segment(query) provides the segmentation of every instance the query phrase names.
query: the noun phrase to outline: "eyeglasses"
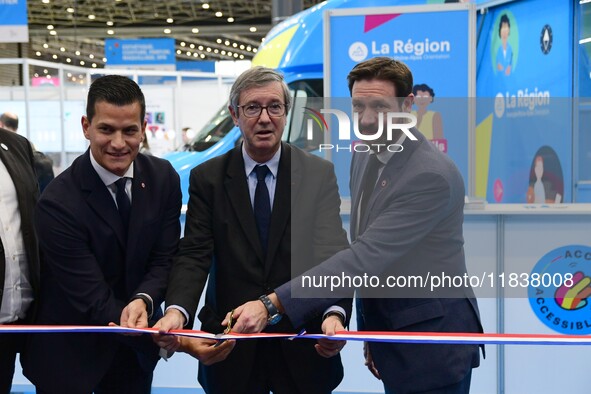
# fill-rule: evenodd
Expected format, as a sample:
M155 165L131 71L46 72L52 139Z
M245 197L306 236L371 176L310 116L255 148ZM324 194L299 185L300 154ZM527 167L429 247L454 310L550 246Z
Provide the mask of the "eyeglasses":
M280 117L285 115L286 108L285 104L274 103L267 106L263 106L256 104L249 104L242 106L237 106L238 108L242 108L243 114L248 118L257 118L262 114L262 110L265 109L270 117Z

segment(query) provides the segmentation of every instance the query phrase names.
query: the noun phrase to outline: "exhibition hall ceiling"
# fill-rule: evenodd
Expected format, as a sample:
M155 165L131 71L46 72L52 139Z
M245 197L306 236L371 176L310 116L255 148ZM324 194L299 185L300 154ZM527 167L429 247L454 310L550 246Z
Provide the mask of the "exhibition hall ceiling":
M104 39L109 38L121 38L126 39L154 37L173 37L176 41L177 60L250 60L256 53L256 49L272 26L273 0L215 0L211 1L189 0L31 0L27 2L29 18L29 57L33 58L86 67L104 67L106 60L104 56ZM305 9L320 2L319 0L286 0L280 3L281 8L289 10L300 7Z

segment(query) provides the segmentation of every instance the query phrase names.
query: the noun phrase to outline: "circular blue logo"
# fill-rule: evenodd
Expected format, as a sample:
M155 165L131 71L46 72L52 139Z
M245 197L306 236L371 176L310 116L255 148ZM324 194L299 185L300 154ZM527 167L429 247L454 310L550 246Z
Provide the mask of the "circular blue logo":
M591 294L591 247L582 245L569 245L552 250L540 259L533 269L530 275L528 294L531 307L540 321L553 330L563 334L572 334L583 335L591 333L591 305L588 298Z

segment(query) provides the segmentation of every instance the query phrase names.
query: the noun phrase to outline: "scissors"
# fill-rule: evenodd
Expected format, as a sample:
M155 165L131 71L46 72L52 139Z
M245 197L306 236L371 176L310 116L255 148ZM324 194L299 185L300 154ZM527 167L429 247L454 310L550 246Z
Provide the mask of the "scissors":
M224 330L223 333L217 334L216 334L215 338L222 338L224 334L225 335L229 334L231 332L233 323L233 317L234 309L231 309L229 320L227 326ZM225 339L219 339L217 343L212 346L215 348L219 346L227 340Z

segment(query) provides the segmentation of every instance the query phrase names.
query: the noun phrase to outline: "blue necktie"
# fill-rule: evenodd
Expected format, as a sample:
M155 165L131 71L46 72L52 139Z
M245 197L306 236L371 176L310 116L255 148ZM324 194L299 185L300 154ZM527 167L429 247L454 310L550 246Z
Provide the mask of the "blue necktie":
M123 177L116 181L115 184L117 189L116 192L116 200L118 208L124 227L125 231L127 232L129 225L129 221L131 208L131 204L128 196L125 189L126 182L128 178Z
M255 170L257 178L257 182L254 199L254 213L260 240L264 252L266 255L268 241L268 237L271 214L271 209L269 192L265 182L265 178L270 172L269 168L265 165L260 166L256 166Z

